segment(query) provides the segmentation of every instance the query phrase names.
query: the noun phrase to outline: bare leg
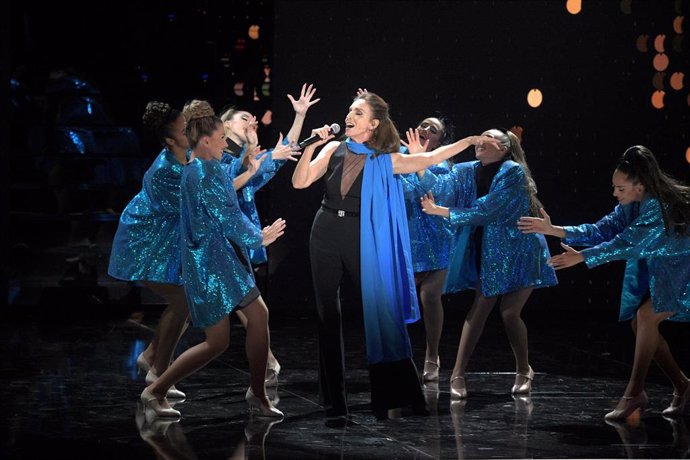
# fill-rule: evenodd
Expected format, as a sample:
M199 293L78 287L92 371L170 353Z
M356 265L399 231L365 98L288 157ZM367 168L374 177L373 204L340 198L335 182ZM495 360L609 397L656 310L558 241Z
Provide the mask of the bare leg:
M188 349L179 356L159 377L156 381L147 387L150 393L159 398L161 407L166 408L170 407L164 397L170 387L203 367L226 350L229 344L230 321L227 315L216 324L204 330L206 336L204 341Z
M464 376L467 365L483 331L484 326L487 319L497 300L497 297L484 297L481 293L481 285L478 283L473 304L465 319L461 336L455 364L451 377L451 387L455 379L456 388L465 388Z
M158 327L156 329L152 342L144 353L144 357L152 364L152 372L157 375L163 373L168 367L172 359L173 354L179 340L188 325L189 315L185 293L182 286L167 284L145 282L144 285L158 295L165 299L168 305L161 315ZM152 355L147 356L147 351L153 351Z
M523 385L528 380L523 376L528 374L529 370L528 351L528 336L527 329L521 317L521 312L533 289L534 288L524 288L503 295L500 305L500 310L502 319L507 335L510 344L514 354L516 363L516 374L515 385Z
M267 372L266 377L268 377L268 369L274 369L279 368L279 364L272 351L269 346L268 352L267 367ZM247 328L248 321L246 316L243 310L237 310L236 312L239 319L243 327Z
M441 298L447 273L447 269L427 272L418 277L418 284L423 311L426 336L426 348L424 372L438 371L435 367L439 356L439 344L443 327L444 315L443 307Z
M660 313L655 313L652 307L651 298L641 305L636 314L636 330L637 328L633 368L631 374L630 379L625 391L624 396L629 397L636 396L644 390L644 385L650 363L660 348L660 342L661 336L658 329L659 323L672 315L668 312ZM680 374L680 369L670 369L671 375ZM669 365L668 360L664 361L662 357L663 365ZM673 365L677 368L677 364L673 360Z
M265 373L268 351L270 344L270 339L268 325L268 310L261 296L260 296L242 310L247 319L245 349L250 368L251 380L250 385L255 396L267 402L265 387Z

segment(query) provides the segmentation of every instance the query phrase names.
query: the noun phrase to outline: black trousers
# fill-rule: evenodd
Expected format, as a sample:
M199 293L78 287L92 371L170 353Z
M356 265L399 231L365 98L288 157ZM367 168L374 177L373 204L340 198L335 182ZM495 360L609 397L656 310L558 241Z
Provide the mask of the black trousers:
M310 242L310 256L318 319L319 365L319 382L321 401L328 416L346 415L348 411L344 374L345 369L340 296L340 285L346 272L354 283L357 293L361 293L360 240L360 223L358 217L338 216L320 209L317 213L312 228ZM374 412L397 407L411 406L416 413L426 413L425 403L418 375L412 359L408 358L400 361L369 365L372 398L371 405Z

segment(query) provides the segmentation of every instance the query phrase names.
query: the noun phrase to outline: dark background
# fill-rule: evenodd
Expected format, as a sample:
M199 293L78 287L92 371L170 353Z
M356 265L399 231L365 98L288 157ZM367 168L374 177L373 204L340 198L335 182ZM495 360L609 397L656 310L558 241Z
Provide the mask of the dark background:
M10 134L2 137L6 179L5 226L7 258L4 288L9 286L9 304L21 305L45 302L45 292L86 290L103 305L118 308L117 283L104 273L117 215L139 189L142 173L161 148L140 127L140 117L148 100L165 100L179 107L191 98L208 99L218 110L231 103L261 116L272 109L273 123L260 125L260 142L272 146L279 131L288 132L293 112L285 94L297 95L302 82L314 83L322 100L309 111L302 137L313 127L342 121L358 86L378 93L390 103L392 116L401 132L438 111L453 119L458 138L494 127L522 127L524 148L544 205L557 225L594 221L614 208L609 181L616 158L629 146L642 143L652 149L664 169L687 183L690 173L685 151L690 147L690 71L687 34L674 34L673 19L690 11L688 0L585 2L579 15L570 15L562 1L275 1L255 2L121 2L99 6L99 12L76 3L41 4L10 2L11 35L2 53L12 80L9 100ZM270 248L270 276L260 278L271 309L310 308L312 300L307 235L323 189L318 184L305 191L292 190L289 182L293 167L289 163L258 196L261 217L267 222L279 216L288 219L287 236ZM66 154L49 134L64 123L60 108L67 96L51 88L57 71L87 80L105 114L98 126L125 127L136 137L139 147L128 152ZM534 292L529 309L538 312L544 309L582 313L605 310L616 316L622 272L622 262L588 271L583 265L559 273L560 286ZM671 63L661 76L653 67L654 37L666 34L665 47ZM539 88L545 97L541 107L531 108L525 100L530 89ZM651 107L651 94L662 85L666 95L663 109ZM673 72L685 72L685 87L677 92L668 85ZM94 245L86 250L74 245L80 231ZM249 38L247 32L252 23L260 26L259 40ZM55 164L68 171L85 170L85 174L55 175ZM643 34L648 35L646 53L636 47ZM233 87L243 81L244 95L238 96ZM457 160L472 160L473 152L467 150ZM101 161L84 169L84 158ZM466 299L451 297L449 303L464 303ZM553 252L558 252L557 241L549 240ZM66 189L70 210L63 204Z

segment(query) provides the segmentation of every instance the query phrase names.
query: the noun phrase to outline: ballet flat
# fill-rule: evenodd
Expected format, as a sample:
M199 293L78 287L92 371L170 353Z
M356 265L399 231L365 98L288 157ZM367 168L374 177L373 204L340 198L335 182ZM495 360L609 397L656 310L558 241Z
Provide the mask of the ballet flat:
M281 370L281 366L277 361L275 367L268 367L266 373L267 375L265 379L265 386L270 387L274 387L278 385L278 375Z
M519 385L513 385L511 392L513 394L530 394L532 386L532 382L534 378L534 372L530 365L529 370L527 374L516 373L516 376L520 376L528 380L524 383Z
M683 415L686 411L687 404L690 397L690 381L689 379L685 390L681 395L674 391L672 403L667 408L662 411L662 415L667 416L678 416Z
M455 380L460 380L465 381L464 377L460 376L455 376L457 377L452 378L450 382L450 388L451 400L464 399L467 397L467 391L465 387L464 387L460 389L455 389L452 385Z
M140 398L144 406L145 410L149 409L153 411L157 416L162 417L180 417L181 413L175 409L169 408L165 408L161 407L159 398L154 395L146 388L142 392Z
M425 367L427 363L435 367L435 369L429 372L425 371L423 372L422 381L425 382L436 382L439 380L440 364L440 359L438 356L436 361L425 360Z
M246 393L245 398L252 412L258 411L258 415L266 417L279 418L285 417L283 413L268 402L268 405L262 404L262 400L254 395L254 394L250 386Z
M605 415L605 419L611 420L618 419L623 419L628 417L639 408L642 413L648 402L647 394L643 391L638 394L638 395L629 397L625 396L620 400L624 402L623 408L619 409L615 409Z
M176 399L185 399L187 394L177 389L173 384L168 390L166 396L167 398ZM158 377L153 371L149 370L145 378L146 385L150 385L156 381Z
M145 358L143 352L141 352L138 356L136 362L138 369L139 373L146 373L150 371L151 365Z

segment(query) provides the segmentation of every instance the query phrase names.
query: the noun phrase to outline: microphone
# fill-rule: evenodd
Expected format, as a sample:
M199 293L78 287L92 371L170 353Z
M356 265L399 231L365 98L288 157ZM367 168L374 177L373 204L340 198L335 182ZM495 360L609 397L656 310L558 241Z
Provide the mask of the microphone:
M299 148L302 149L322 139L319 135L314 135L298 143ZM340 131L340 126L336 123L332 123L329 128L329 134L338 134Z

